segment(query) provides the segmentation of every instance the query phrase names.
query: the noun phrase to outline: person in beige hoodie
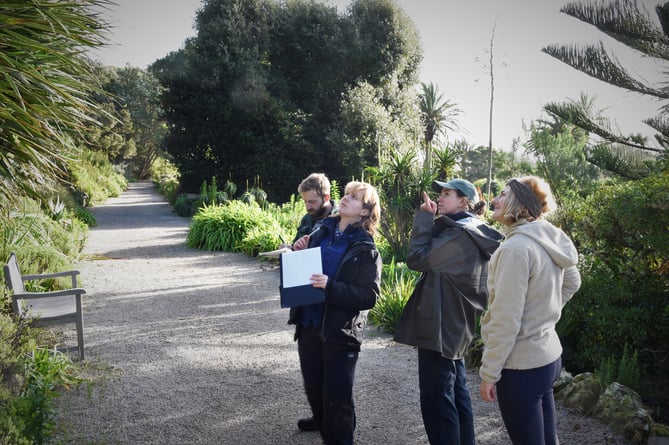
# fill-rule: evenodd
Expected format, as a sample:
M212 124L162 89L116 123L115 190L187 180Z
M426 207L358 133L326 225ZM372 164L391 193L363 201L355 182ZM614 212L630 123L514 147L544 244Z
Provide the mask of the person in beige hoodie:
M543 179L533 176L509 179L500 195L491 201L494 207L493 218L504 226L506 239L493 255L489 263L488 279L489 305L481 320L481 334L485 346L479 373L481 377L480 394L482 399L491 402L497 400L508 433L514 445L558 445L552 385L560 374L562 348L555 328L565 304L579 289L581 281L577 267L578 253L572 241L563 231L543 218L556 208L549 185Z

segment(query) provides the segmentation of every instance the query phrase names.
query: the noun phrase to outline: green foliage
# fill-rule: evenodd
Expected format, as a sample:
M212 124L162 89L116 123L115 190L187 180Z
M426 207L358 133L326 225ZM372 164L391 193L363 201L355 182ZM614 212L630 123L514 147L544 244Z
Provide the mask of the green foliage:
M160 156L151 164L150 175L153 179L154 183L158 184L161 194L165 196L168 202L173 205L178 197L178 193L179 175L177 167L165 157Z
M638 354L636 350L632 355L628 350L627 344L625 346L622 357L621 357L618 370L618 381L623 385L634 390L638 391L640 387L640 370L638 362Z
M154 160L151 166L150 174L154 181L158 181L162 183L164 181L173 181L178 180L179 174L177 166L172 162L164 156L160 156Z
M488 165L489 151L488 146L479 146L475 148L462 142L454 145L452 149L456 154L461 170L458 176L469 180L473 183L483 179L482 188L483 192L487 190ZM534 173L527 170L527 165L522 163L517 163L512 153L493 148L493 172L494 178L500 178L502 184L509 178L517 175L521 173ZM491 187L491 194L493 188L495 184L493 183Z
M336 179L330 180L331 184L331 194L330 192L331 199L337 202L341 199L341 192L340 188L339 183Z
M601 173L600 169L589 162L586 157L586 149L587 137L583 132L571 125L555 122L538 125L534 124L530 127L530 138L526 145L527 152L534 156L537 160L537 174L545 179L550 186L555 198L559 205L563 205L567 200L587 196L593 192L593 188Z
M246 204L239 201L232 201L227 204L219 206L206 207L200 210L193 218L186 242L188 246L210 251L241 252L244 240L252 229L256 228L269 233L280 233L280 227L276 221L256 204Z
M92 0L85 2L36 2L21 0L12 2L3 2L0 6L0 32L2 69L3 75L0 84L0 120L3 130L0 135L0 180L4 194L10 199L24 194L35 198L63 179L67 160L76 156L77 151L72 136L78 134L96 110L90 99L96 81L88 58L84 55L87 49L98 47L103 44L102 27L93 11L95 7L104 7L106 0Z
M209 0L204 3L196 18L197 33L183 48L154 63L150 69L163 86L162 107L170 130L165 145L182 174L181 181L185 192L196 192L201 182L214 176L225 177L238 184L259 176L265 181L257 187L269 191L268 201L283 202L295 191L295 179L314 171L327 171L330 178L346 182L352 177L359 177L364 167L378 163L378 135L383 136L386 128L359 114L347 121L342 105L349 92L365 84L369 85L376 105L385 110L382 117L400 129L406 119L403 140L392 140L397 144L409 139L407 112L416 104L411 99L421 57L418 31L393 0L358 1L341 15L333 6L306 0L283 2Z
M80 221L90 228L91 227L96 227L97 223L96 219L92 213L85 208L77 207L74 212L74 216Z
M349 89L343 97L340 109L340 119L337 127L328 134L328 139L339 147L338 162L345 163L349 177L358 177L367 166L377 166L386 160L388 147L418 147L414 136L421 126L415 104L415 94L402 91L394 82L377 86L364 81ZM327 171L330 178L342 175L328 164ZM392 101L397 105L390 110L386 105Z
M384 264L382 273L381 294L376 304L369 314L370 321L383 329L390 334L394 333L400 317L408 300L413 292L419 273L411 270L403 263L396 263L392 261L388 264Z
M616 381L617 375L617 362L614 357L610 357L607 359L603 360L599 368L595 372L601 384L605 387Z
M454 131L458 129L457 116L462 112L455 103L443 98L443 94L439 94L438 86L431 84L420 83L422 91L418 98L419 107L421 112L421 123L423 124L424 144L425 151L424 160L424 168L428 170L432 169L432 151L433 139L438 140L440 136L445 137L448 130Z
M123 190L127 189L127 182L123 175L116 172L113 166L104 153L82 150L82 155L79 159L70 161L68 165L74 188L88 198L82 206L99 204L105 201L109 196L119 196Z
M55 410L53 400L58 395L57 389L77 383L78 379L73 375L72 363L65 355L57 351L38 348L34 350L30 356L24 363L25 386L19 398L14 400L17 414L24 423L24 434L37 444L43 444L54 430L54 420Z
M200 193L199 197L194 204L194 207L199 209L206 206L219 205L228 202L232 197L228 196L225 192L219 192L217 184L216 177L212 176L210 185L208 185L206 181L203 181L200 188Z
M161 117L162 111L159 105L159 98L161 87L157 79L151 73L139 68L126 66L121 68L108 67L98 70L103 89L109 95L102 95L98 97L102 105L109 107L113 115L119 119L111 123L105 128L90 142L92 146L106 153L114 163L124 162L128 164L126 173L127 177L136 177L141 180L151 177L155 180L163 180L162 175L155 175L154 162L163 155L160 148L167 129Z
M183 195L178 194L179 185L178 181L166 180L168 181L160 182L158 185L160 193L163 195L170 204L174 205L179 197Z
M421 170L418 165L416 151L411 149L401 152L392 148L388 148L379 168L368 167L365 171L366 179L377 188L381 201L381 212L383 216L380 223L379 231L387 241L393 253L395 260L399 262L404 261L409 243L413 217L422 200L422 191L431 191L431 181L437 177L437 170ZM440 171L447 167L439 164L432 166Z
M305 209L300 196L295 194L292 194L290 201L279 206L273 204L269 204L266 211L273 219L277 221L282 230L279 235L282 237L281 243L290 244L297 231L301 219L305 213Z
M660 277L644 276L625 278L616 275L603 263L595 259L590 263L586 261L581 267L582 283L581 289L565 307L557 327L564 349L563 359L566 368L573 372L592 371L611 357L619 357L623 355L623 345L627 345L639 352L638 361L643 374L666 373L669 338L669 308L666 303L668 297L666 283Z
M19 386L19 382L16 381L16 377L19 373L20 359L36 347L35 337L31 335L31 329L28 320L19 318L12 312L11 305L11 298L3 283L1 294L2 298L0 304L0 401L6 399L9 392Z
M71 218L55 221L41 211L38 204L28 198L24 198L23 203L24 207L20 213L17 209L8 210L4 217L0 217L0 254L5 260L11 251L17 251L21 249L43 249L55 253L62 258L74 258L83 247L86 239L87 227L77 218Z
M627 343L623 350L622 355L619 360L612 356L602 362L601 366L596 372L603 386L607 386L614 382L617 382L622 385L636 391L640 390L640 383L641 375L638 360L638 351L630 352Z
M380 254L382 259L382 264L389 264L395 261L395 257L393 255L393 251L390 245L386 239L381 235L377 233L375 240L376 247Z
M183 217L189 217L193 215L195 210L194 206L194 202L186 195L180 195L175 201L173 206L176 214Z
M281 230L277 223L269 232L267 227L252 227L243 238L239 246L239 251L255 257L260 252L264 252L274 250L281 242Z
M578 227L580 235L579 241L586 252L594 254L602 261L618 276L626 275L630 279L640 276L651 276L664 277L664 292L669 285L669 246L669 231L666 223L669 219L669 172L665 172L636 181L609 185L601 188L584 202L582 209L578 209L581 222ZM601 203L611 203L606 206Z

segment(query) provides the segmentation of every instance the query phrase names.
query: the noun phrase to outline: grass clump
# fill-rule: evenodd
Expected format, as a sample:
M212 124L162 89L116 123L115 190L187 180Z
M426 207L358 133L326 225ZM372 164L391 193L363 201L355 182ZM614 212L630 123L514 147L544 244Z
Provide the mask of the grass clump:
M209 251L244 252L253 254L261 250L273 250L280 242L281 227L270 215L254 203L247 204L240 201L232 201L224 205L207 207L202 208L193 218L186 242L188 246Z
M395 333L397 324L407 302L413 292L417 280L420 274L408 268L405 263L397 263L393 260L388 264L383 265L381 285L381 294L376 304L369 314L371 322L385 331L391 334Z

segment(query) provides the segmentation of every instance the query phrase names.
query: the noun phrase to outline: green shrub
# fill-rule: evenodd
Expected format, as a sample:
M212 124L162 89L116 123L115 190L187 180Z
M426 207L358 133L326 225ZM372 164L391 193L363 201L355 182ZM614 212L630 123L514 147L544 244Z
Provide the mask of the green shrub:
M55 414L55 410L53 401L59 388L68 386L78 382L73 372L72 363L65 355L57 351L37 348L33 351L24 364L25 387L20 397L14 400L17 414L24 422L24 434L38 444L43 444L53 431L55 424L53 420Z
M623 385L636 391L638 391L640 387L640 371L638 361L638 354L636 350L632 355L628 350L628 346L626 344L618 368L618 382Z
M604 360L601 365L595 372L603 386L607 386L614 382L617 382L633 390L638 391L640 387L640 382L641 376L638 361L638 355L635 350L633 354L629 352L629 347L625 345L622 355L619 360L612 356Z
M299 195L291 195L290 201L279 206L269 203L265 211L269 214L277 221L282 228L282 237L285 239L281 242L291 243L297 231L297 228L302 218L306 212L304 205Z
M88 198L81 204L83 206L100 204L111 196L119 196L123 190L127 189L127 181L123 175L115 171L114 167L107 158L106 154L100 152L96 152L84 149L79 159L71 161L68 165L74 189Z
M154 181L161 184L168 183L175 183L178 181L179 175L178 167L167 159L165 157L159 156L153 162L150 169L150 174Z
M0 217L0 255L4 261L12 250L17 252L28 245L39 250L41 245L44 252L48 252L48 258L55 258L54 254L58 253L67 260L76 258L83 247L87 237L87 227L82 221L75 217L70 217L55 221L46 215L33 200L24 199L22 211L10 211L7 217ZM49 265L42 260L41 265L45 266L45 270L50 269ZM53 266L60 266L61 260ZM68 209L67 216L71 215Z
M194 208L193 201L186 195L181 195L174 201L174 209L176 214L183 217L189 217L193 215Z
M252 229L256 228L269 233L279 233L280 228L277 223L269 214L265 212L256 204L246 204L239 201L232 201L226 205L206 207L194 215L186 241L188 246L210 251L217 251L240 252L242 248L244 240Z
M243 238L239 246L239 251L255 257L260 252L270 251L276 249L281 242L282 239L286 240L287 234L282 233L282 228L274 221L274 226L270 228L266 226L262 227L252 227Z
M564 348L563 359L566 368L573 372L591 371L606 364L611 357L622 357L624 344L639 354L637 358L642 382L649 376L667 377L669 346L669 233L666 226L669 219L669 173L662 172L640 180L605 184L582 203L574 203L565 210L565 220L573 221L572 233L582 258L579 267L583 283L581 288L565 307L557 327Z
M406 304L414 289L419 273L411 270L403 263L395 263L393 259L391 263L383 265L382 279L381 284L381 294L374 308L370 311L369 316L371 322L385 331L392 334L396 331L397 324Z
M209 184L205 181L202 182L200 190L200 194L193 204L194 209L192 213L204 207L224 204L234 199L237 188L236 184L229 180L225 184L223 190L219 190L217 180L215 176L213 176ZM252 202L254 200L245 200L240 197L239 200L248 203Z
M96 219L92 213L85 208L77 207L74 212L74 216L89 227L96 227L97 223Z
M646 352L639 358L642 363L650 367L662 366L666 352L669 329L669 314L666 305L658 306L658 292L662 293L659 281L641 277L624 279L617 277L601 262L595 260L591 262L585 261L581 267L582 282L581 289L565 307L557 327L564 349L563 359L567 368L574 372L591 371L610 357L620 357L623 352L623 346L627 344L637 350Z
M394 253L391 246L385 238L378 234L375 238L375 243L378 250L381 256L383 264L389 264L395 261Z
M12 404L7 404L0 403L0 444L23 445L34 445L33 441L23 433L25 427L25 423ZM0 402L2 401L0 397Z
M616 381L617 375L617 363L615 357L610 357L602 361L600 367L595 370L595 373L599 379L601 384L605 387Z

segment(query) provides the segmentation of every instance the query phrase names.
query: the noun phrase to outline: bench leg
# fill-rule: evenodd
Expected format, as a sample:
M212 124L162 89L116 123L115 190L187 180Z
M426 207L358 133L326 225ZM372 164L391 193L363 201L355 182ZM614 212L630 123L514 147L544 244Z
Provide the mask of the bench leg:
M84 344L83 321L83 314L81 302L81 295L76 295L76 305L77 313L76 322L77 336L78 350L79 360L82 361L84 360Z

